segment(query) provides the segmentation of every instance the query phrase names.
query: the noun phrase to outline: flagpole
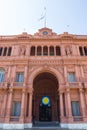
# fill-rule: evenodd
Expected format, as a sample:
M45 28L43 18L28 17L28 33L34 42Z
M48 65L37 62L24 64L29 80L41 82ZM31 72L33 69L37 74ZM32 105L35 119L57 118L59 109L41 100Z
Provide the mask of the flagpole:
M45 13L44 25L45 28L46 26L46 7L44 7Z

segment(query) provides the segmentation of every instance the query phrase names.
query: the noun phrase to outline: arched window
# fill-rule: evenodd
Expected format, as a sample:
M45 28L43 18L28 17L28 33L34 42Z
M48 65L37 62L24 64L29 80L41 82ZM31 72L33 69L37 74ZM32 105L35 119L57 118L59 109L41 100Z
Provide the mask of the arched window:
M3 82L4 80L5 71L2 69L0 69L0 82Z
M49 47L45 46L43 48L43 55L48 55L48 48Z
M0 49L0 55L1 57L3 50L2 52L3 48L1 46Z
M52 45L49 49L50 56L53 56L54 54L54 47Z
M56 55L60 56L61 55L61 51L59 46L56 46Z
M31 48L30 54L31 56L35 56L35 47L33 45Z
M87 47L84 47L84 52L86 56L87 54Z
M81 56L83 56L84 55L83 50L83 48L81 47L79 47L79 51Z
M8 48L8 52L7 56L11 56L12 47L10 47Z
M42 55L42 49L39 45L37 48L37 54L38 56Z
M3 56L6 56L7 54L7 47L4 48Z

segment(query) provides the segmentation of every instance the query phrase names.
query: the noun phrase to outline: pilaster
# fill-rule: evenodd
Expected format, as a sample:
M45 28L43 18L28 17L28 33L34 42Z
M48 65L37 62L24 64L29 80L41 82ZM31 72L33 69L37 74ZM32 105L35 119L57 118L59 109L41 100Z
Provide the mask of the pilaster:
M67 104L67 108L65 109L68 109L68 114L67 112L68 116L67 114L68 118L68 122L72 122L73 120L72 114L71 101L70 95L70 91L69 87L66 91Z
M6 110L7 98L7 92L5 92L4 95L4 100L2 108L2 115L4 119L6 112Z
M86 116L86 108L85 99L83 93L83 89L81 88L79 88L80 97L81 107L83 119L85 121L87 121Z
M29 116L28 114L30 121L31 123L32 121L32 101L33 93L31 91L29 94Z
M8 98L7 107L6 111L5 122L9 122L10 121L11 111L12 103L12 99L13 89L11 88L9 89ZM5 98L6 98L6 97L5 96Z
M64 110L63 97L63 92L59 92L60 102L60 115L61 123L63 121L64 117Z
M24 118L25 106L25 89L22 90L22 94L21 107L21 113L20 118L20 122L24 122Z

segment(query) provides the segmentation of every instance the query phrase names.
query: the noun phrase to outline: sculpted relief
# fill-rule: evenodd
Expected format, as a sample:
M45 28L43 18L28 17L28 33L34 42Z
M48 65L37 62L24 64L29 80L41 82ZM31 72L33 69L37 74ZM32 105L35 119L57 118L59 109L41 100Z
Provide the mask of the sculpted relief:
M67 56L72 55L72 48L70 47L66 47L65 50L65 52Z
M83 66L85 67L82 69L84 69L84 73L87 78L87 66Z
M24 57L26 53L26 49L24 45L23 47L20 48L20 55L24 55Z

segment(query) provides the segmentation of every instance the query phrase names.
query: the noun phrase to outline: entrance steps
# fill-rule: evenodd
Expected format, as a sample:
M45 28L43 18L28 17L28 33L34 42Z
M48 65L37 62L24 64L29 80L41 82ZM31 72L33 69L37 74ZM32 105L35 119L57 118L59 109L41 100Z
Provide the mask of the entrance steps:
M36 126L43 127L49 127L53 126L54 127L58 127L59 126L59 122L55 121L50 121L52 122L47 121L45 122L35 121L34 124L35 128Z
M35 121L33 125L34 130L36 129L37 130L51 130L49 129L56 130L70 130L67 128L61 128L59 124L60 123L56 121L46 122Z

